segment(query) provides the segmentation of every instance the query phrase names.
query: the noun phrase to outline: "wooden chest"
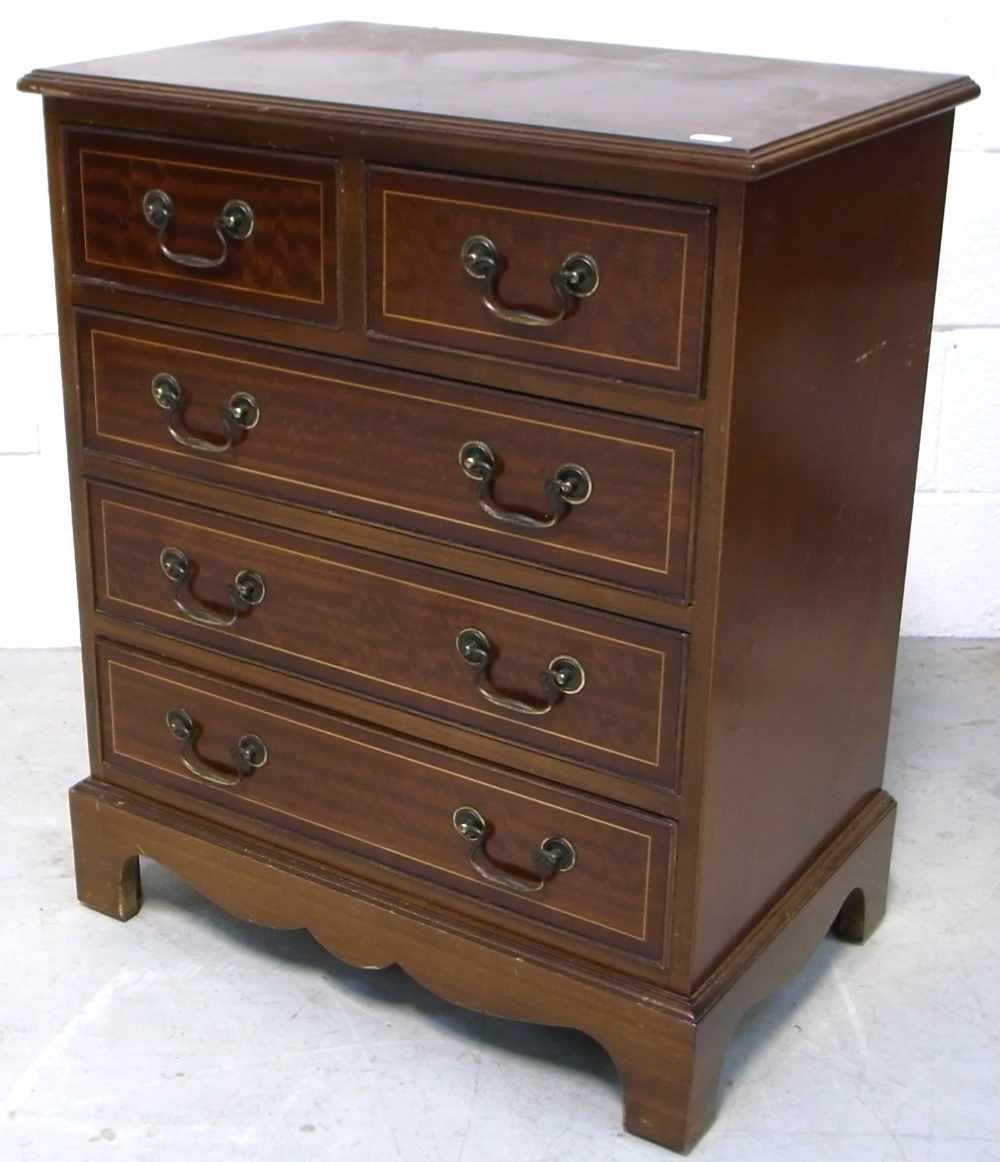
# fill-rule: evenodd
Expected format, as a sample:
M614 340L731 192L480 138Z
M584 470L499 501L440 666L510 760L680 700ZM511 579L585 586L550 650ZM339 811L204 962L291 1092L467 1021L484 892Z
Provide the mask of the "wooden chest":
M36 72L21 87L45 95L92 762L91 775L71 792L80 899L123 920L139 908L138 853L161 862L231 911L266 925L309 928L336 956L370 967L396 962L442 997L499 1015L582 1028L607 1047L621 1075L628 1130L684 1151L711 1121L724 1047L744 1011L799 970L829 928L860 941L883 914L894 807L881 785L953 108L978 92L966 78L336 23Z

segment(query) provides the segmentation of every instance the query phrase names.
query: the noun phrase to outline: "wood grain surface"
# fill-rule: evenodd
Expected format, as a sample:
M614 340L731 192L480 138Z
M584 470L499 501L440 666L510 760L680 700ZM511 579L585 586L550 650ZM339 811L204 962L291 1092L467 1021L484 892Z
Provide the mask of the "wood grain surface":
M676 773L687 636L486 584L123 490L94 486L91 503L97 610L175 635L537 749L648 781L671 785ZM489 674L491 689L541 705L545 698L539 675L554 657L570 655L582 665L587 680L581 692L566 696L546 717L529 717L491 705L476 687L474 673L456 650L456 636L469 626L483 631L495 648L496 660ZM266 597L225 630L201 624L177 610L159 560L164 548L179 548L192 564L193 585L181 595L189 609L227 613L227 587L241 570L255 570L265 580ZM512 747L512 766L531 761Z
M74 219L74 275L173 296L218 303L245 310L338 323L337 161L269 152L244 150L139 136L73 130L66 134ZM172 218L163 240L170 250L213 260L223 252L213 224L229 200L241 199L251 207L254 217L252 232L245 240L229 240L227 260L215 269L194 269L170 260L159 251L157 231L143 218L143 198L149 190L163 190L173 202Z
M979 92L967 78L341 23L31 73L21 87L44 94L93 776L72 793L79 897L121 919L139 907L139 853L161 860L225 906L260 923L309 927L338 955L373 966L398 961L441 995L491 1012L582 1027L609 1047L623 1081L627 1129L685 1151L712 1120L725 1045L745 1010L800 969L832 923L850 940L865 937L884 909L893 811L882 777L953 107ZM543 536L494 528L457 460L464 440L485 440L497 455L496 503L539 516L541 486L560 463L582 463L594 476L594 496ZM554 308L551 274L572 250L593 255L602 281L550 328L497 322L458 256L469 234L490 234L501 254L496 300L543 315ZM204 437L219 432L220 409L238 389L260 396L261 422L218 458L181 449L149 394L152 375L175 374L188 397L176 423ZM256 227L217 270L190 271L165 258L140 208L148 188L167 189L178 208L164 244L205 257L218 253L215 218L230 197L252 203ZM479 809L492 825L483 865L526 877L541 839L561 834L580 858L536 895L486 882L451 819L458 806ZM539 717L490 704L483 691L541 704L541 672L560 654L578 659L587 681ZM211 785L196 764L232 770L234 743L249 731L266 740L268 760L232 788ZM267 592L225 626L203 624L196 613L226 614L237 572L257 570ZM495 658L479 684L454 642L470 626L489 637ZM200 735L184 754L163 718L174 707L191 713ZM191 583L175 590L159 565L165 547L188 555Z
M493 903L647 957L661 958L674 824L590 797L561 790L451 754L213 679L210 675L163 664L118 650L106 649L101 666L104 762L170 787L181 787L197 799L226 805L238 830L242 814L268 820ZM453 827L452 814L463 805L477 809L492 827L483 862L488 870L505 872L529 884L538 880L531 856L542 841L553 835L567 838L577 852L575 866L554 876L540 892L527 895L487 883L470 863L470 844ZM201 729L194 761L225 772L232 770L231 747L247 732L259 736L267 746L267 762L233 788L219 788L192 775L179 761L180 745L164 724L169 709L184 708Z
M714 696L710 705L694 973L701 973L731 944L746 918L779 892L882 780L895 667L951 130L950 113L897 131L751 188L748 199L742 282L744 302L733 388L733 431L728 460Z
M368 173L369 328L389 336L476 351L699 393L704 337L704 316L710 253L711 214L708 208L609 198L418 172L375 168ZM582 253L594 259L601 278L592 294L577 300L565 319L550 326L525 326L496 319L482 303L486 283L470 276L459 259L464 241L471 236L487 236L499 252L498 300L504 305L549 318L558 306L550 280L569 254Z
M587 576L681 600L686 597L699 442L697 430L624 420L562 405L533 403L494 392L412 376L122 319L83 315L78 327L87 447L184 475L363 519L558 570L561 574ZM499 507L538 518L548 514L545 483L566 462L585 466L593 481L592 495L552 528L528 534L484 513L477 501L478 485L460 469L458 451L470 440L486 441L499 461L492 497ZM169 434L166 417L149 392L152 378L163 371L175 376L185 395L179 423L185 431L220 443L224 430L218 414L234 392L250 392L261 408L261 421L224 455L183 449Z
M883 916L895 807L884 792L864 808L809 871L774 906L698 997L690 998L564 957L529 940L511 940L469 922L454 923L443 910L429 910L397 889L390 894L324 866L305 864L271 841L254 842L183 812L87 779L70 792L80 900L121 921L134 917L141 903L139 852L165 865L219 905L249 921L277 928L306 928L334 955L359 967L380 968L395 963L436 995L467 1007L506 1018L579 1028L595 1038L611 1055L622 1083L625 1129L675 1150L687 1152L715 1118L724 1053L738 1023L753 1005L799 973L827 931L851 920L845 939L865 940Z
M29 91L147 103L171 109L214 107L280 123L304 119L389 127L397 132L460 134L470 148L486 135L508 146L571 150L582 142L607 156L643 156L655 163L749 180L973 98L980 90L966 77L919 72L483 34L470 32L343 22L237 37L208 44L164 49L37 71L20 82Z

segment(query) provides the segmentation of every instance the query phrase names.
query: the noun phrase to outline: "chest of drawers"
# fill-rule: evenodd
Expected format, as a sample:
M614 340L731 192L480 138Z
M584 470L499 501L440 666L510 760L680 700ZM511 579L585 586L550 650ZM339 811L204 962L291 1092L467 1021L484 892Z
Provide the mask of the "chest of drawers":
M968 79L359 25L328 25L34 72L21 85L45 96L93 771L71 794L80 899L123 920L139 909L139 853L163 863L230 911L265 925L308 928L334 955L371 968L395 962L441 996L497 1015L582 1028L608 1048L622 1077L626 1128L680 1151L712 1120L722 1053L742 1014L796 973L830 927L860 941L884 910L894 802L880 789L953 107L977 93Z

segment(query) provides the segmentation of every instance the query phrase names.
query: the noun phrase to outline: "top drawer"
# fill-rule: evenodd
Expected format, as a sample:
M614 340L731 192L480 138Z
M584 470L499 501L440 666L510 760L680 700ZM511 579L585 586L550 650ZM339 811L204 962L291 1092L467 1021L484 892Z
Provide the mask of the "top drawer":
M705 207L614 197L401 170L372 168L369 174L369 330L376 334L697 393L700 387L710 243L711 212Z
M289 318L338 324L336 162L262 150L238 149L124 134L71 130L67 134L70 207L72 218L71 254L74 277Z

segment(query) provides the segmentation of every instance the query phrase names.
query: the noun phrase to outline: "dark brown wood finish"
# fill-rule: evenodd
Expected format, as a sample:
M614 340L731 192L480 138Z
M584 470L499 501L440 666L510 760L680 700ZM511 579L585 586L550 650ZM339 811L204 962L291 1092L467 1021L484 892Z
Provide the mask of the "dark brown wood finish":
M398 706L284 670L177 637L168 637L151 627L99 613L90 614L95 639L115 643L249 687L265 685L270 693L424 741L456 753L512 769L516 762L524 772L558 785L566 786L683 822L688 817L685 799L662 784L637 780L614 770L589 766L551 752L529 751L513 757L510 743L501 737L472 731L460 723L410 714L403 719Z
M368 182L369 329L377 334L501 356L699 393L711 222L708 208L589 197L568 192L399 170L372 169ZM577 299L564 321L547 327L498 320L483 304L487 284L468 275L460 259L464 242L471 237L488 237L498 253L497 303L543 318L552 317L558 306L550 280L569 255L582 254L594 259L600 278L591 295Z
M793 979L831 926L846 940L862 941L876 928L883 914L895 809L883 793L867 805L814 864L809 875L783 896L700 992L690 999L662 993L619 973L592 970L583 962L544 955L536 944L474 929L408 900L399 889L389 894L318 864L304 862L267 843L252 843L223 827L206 825L193 817L89 780L70 791L80 901L116 919L127 920L137 913L141 901L138 852L165 865L230 912L255 923L278 928L306 927L334 956L360 967L378 968L397 963L432 992L464 1006L511 1019L569 1026L584 1030L609 1050L622 1082L627 1130L679 1151L688 1152L714 1118L724 1052L740 1019L763 997Z
M84 902L124 919L138 908L138 851L163 862L237 914L279 926L304 925L354 964L399 963L441 995L485 1011L582 1027L608 1046L623 1082L627 1129L686 1150L711 1121L724 1049L740 1015L798 970L833 921L845 939L864 939L883 912L894 806L880 786L952 109L978 92L967 78L355 25L330 25L36 72L21 87L45 93L93 776L72 793L79 893ZM457 256L465 235L493 232L505 260L497 291L507 305L551 310L550 272L569 249L596 252L603 285L567 319L525 340L491 318ZM540 488L558 463L581 462L594 472L594 496L544 534L494 528L457 460L464 439L484 439L498 454L497 503L540 516ZM220 198L250 197L237 176L251 175L264 223L215 270L174 278L137 206L148 182L179 191L175 247L208 255ZM486 704L453 640L467 624L482 628L499 649L490 677L504 693L538 697L540 670L558 653L583 663L587 684L534 723ZM580 862L531 896L482 880L450 819L456 805L477 806L496 828L485 849L506 870L530 875L531 851L549 833L579 838ZM219 408L239 389L260 397L262 421L222 456L179 448L149 392L156 372L176 374L189 396L178 422L202 436L220 432ZM260 569L268 593L229 628L197 625L173 605L159 552L182 547L196 565L191 606L222 611L237 569ZM197 758L225 770L242 732L267 738L268 761L233 788L216 788L185 771L163 716L176 700L198 718ZM678 225L689 241L684 285L668 245L645 236Z
M573 149L581 144L607 155L628 155L691 172L749 180L973 98L979 90L968 78L927 73L493 35L433 29L339 22L38 70L21 80L21 88L30 91L143 104L168 111L221 106L246 116L283 123L316 122L386 128L398 133L445 130L468 146L488 135L501 148ZM698 135L729 138L724 142L698 140Z
M93 487L91 508L97 610L379 699L592 766L671 786L676 772L686 636L359 551L117 489ZM586 682L579 692L566 695L547 715L536 717L494 706L476 688L475 674L456 650L456 636L469 627L481 630L497 655L487 674L490 690L540 706L546 701L539 675L553 659L569 655L582 665ZM208 627L194 619L204 609L223 617L233 609L226 590L243 569L259 573L266 587L263 601L241 613L231 628ZM192 581L178 595L191 613L182 613L173 602L174 587L159 565L162 551L178 548L190 562ZM510 763L531 769L530 757L512 752Z
M127 286L138 290L225 304L240 309L338 324L337 211L337 164L333 161L126 135L71 130L66 137L74 226L73 269L76 277ZM252 231L243 240L229 240L226 261L217 268L196 269L164 256L159 247L157 230L143 217L143 200L148 191L166 192L173 205L171 221L163 236L164 245L181 256L215 260L224 253L214 223L230 199L242 199L253 211Z
M449 887L646 957L662 960L664 919L672 857L673 824L591 798L541 786L533 781L363 727L193 673L110 650L102 660L103 754L111 780L115 766L170 787L183 787L196 814L200 799L310 835ZM505 872L532 886L540 880L531 857L548 836L564 836L575 848L575 866L553 876L538 893L525 894L491 886L473 868L470 844L453 827L453 813L466 805L479 811L492 828L480 863L488 873ZM234 787L219 787L200 779L181 764L181 745L166 728L165 714L176 707L187 711L202 732L189 757L190 764L226 778L235 774L230 749L245 734L257 735L266 743L267 762Z
M742 321L737 340L714 664L705 765L703 831L698 860L701 878L691 976L696 979L736 940L750 916L785 887L864 797L881 783L894 673L952 122L947 113L779 176L748 191L740 293Z
M342 295L340 329L167 297L91 280L76 280L74 302L84 306L312 350L465 381L470 380L510 390L680 424L701 424L703 407L699 396L581 372L568 374L556 368L427 345L389 341L367 333L365 293ZM339 200L342 226L338 254L342 283L363 288L367 259L365 251L364 184L366 165L407 160L440 170L467 168L502 178L519 177L532 183L626 192L645 198L712 206L724 203L730 191L723 182L648 166L627 155L609 161L583 148L555 155L549 150L501 152L488 137L467 145L443 132L418 134L411 140L373 129L361 132L348 126L282 125L280 132L296 150L336 156L341 177ZM271 144L275 131L265 123L236 119L216 107L199 115L167 114L158 126L165 134L232 141L255 146ZM150 127L150 112L141 118L128 106L47 99L51 118L130 131ZM731 320L714 295L709 304L711 334L724 337Z
M363 365L351 365L101 316L82 316L78 327L87 447L185 475L425 534L554 568L560 575L579 574L678 599L685 598L699 439L698 431L631 422L563 406L539 405L480 389L391 374ZM477 501L478 485L461 470L458 453L469 440L484 441L498 457L498 473L490 492L497 507L541 519L552 510L544 485L564 463L583 465L593 480L592 495L552 528L529 533L485 513ZM225 431L218 414L235 392L250 392L260 406L261 420L224 454L182 448L170 434L166 417L149 390L152 379L163 371L176 377L185 394L180 429L221 445Z

